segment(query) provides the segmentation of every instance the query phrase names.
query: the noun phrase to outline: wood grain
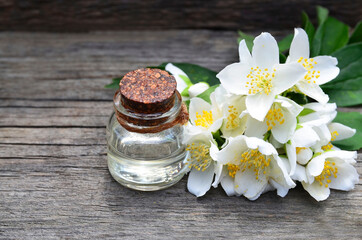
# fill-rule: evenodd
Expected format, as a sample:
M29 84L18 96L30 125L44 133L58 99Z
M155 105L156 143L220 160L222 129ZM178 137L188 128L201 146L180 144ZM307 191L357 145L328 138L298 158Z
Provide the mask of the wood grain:
M355 190L349 192L333 191L328 200L319 203L314 200L299 186L282 199L273 192L265 194L253 202L237 197L227 197L221 188L213 189L202 198L197 198L186 191L186 178L171 188L156 192L139 192L127 189L115 182L108 172L106 158L105 125L111 112L113 91L102 88L111 78L142 66L155 65L165 61L193 62L218 71L238 59L235 33L220 31L183 31L107 32L80 34L14 33L0 33L0 239L216 239L360 239L362 223L362 185L357 183ZM357 172L362 173L362 154L358 154ZM280 36L287 32L275 32ZM362 112L362 108L355 108L356 111Z
M295 27L301 24L301 11L306 11L316 23L316 15L315 6L321 5L330 9L331 15L353 26L361 19L362 11L362 6L359 1L349 0L342 1L338 0L281 0L277 1L267 0L225 0L221 1L215 0L204 1L200 0L167 1L163 0L150 0L146 1L138 0L112 0L108 1L98 0L80 0L76 1L66 0L62 1L2 0L0 4L0 30L60 31L64 32L75 31L106 30L167 29L227 29L231 30L240 29L246 31L262 29L271 30L282 30Z

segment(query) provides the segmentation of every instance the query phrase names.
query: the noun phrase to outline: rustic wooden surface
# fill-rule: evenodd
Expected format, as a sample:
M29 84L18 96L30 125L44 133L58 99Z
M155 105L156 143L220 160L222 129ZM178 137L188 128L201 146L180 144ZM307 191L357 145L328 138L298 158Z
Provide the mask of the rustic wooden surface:
M333 191L328 200L320 203L316 202L299 186L282 199L273 192L264 194L257 200L252 202L240 197L227 197L221 188L211 190L205 197L197 198L186 191L186 178L171 188L156 192L138 192L124 188L113 180L107 169L106 156L105 125L112 110L112 100L113 91L102 88L114 77L139 67L158 64L165 61L179 61L196 63L218 71L238 59L235 32L191 31L148 31L144 32L99 32L83 34L0 33L0 239L205 239L360 239L362 235L362 184L357 184L355 190L348 192ZM362 153L358 158L357 170L362 173Z
M184 0L180 1L160 0L77 0L45 1L23 0L0 0L0 30L53 31L70 32L68 31L111 30L162 29L226 29L233 30L241 28L245 31L264 29L282 30L295 27L301 23L300 18L301 10L305 10L316 23L316 6L321 5L328 8L333 16L353 26L362 18L362 5L360 0L250 0Z

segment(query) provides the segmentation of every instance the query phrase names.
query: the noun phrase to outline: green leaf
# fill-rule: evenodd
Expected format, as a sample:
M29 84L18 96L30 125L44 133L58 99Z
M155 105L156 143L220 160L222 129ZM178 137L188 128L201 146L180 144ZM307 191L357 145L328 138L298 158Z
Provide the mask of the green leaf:
M338 66L340 69L340 73L337 78L321 86L324 92L328 94L331 102L336 102L338 106L351 106L355 105L362 104L362 42L348 45L334 53L331 55L338 59Z
M191 86L187 86L180 94L182 95L180 96L189 97L189 91L188 91L190 87Z
M349 33L349 27L345 24L338 20L332 17L328 17L318 28L313 40L311 56L325 55L329 55L346 45L348 43Z
M148 66L145 68L158 69L165 70L165 66L169 63L165 62L157 66Z
M222 145L224 144L226 140L221 136L222 134L220 130L216 131L218 132L212 133L213 137L215 140L219 149L221 150Z
M286 61L286 56L282 53L280 51L279 56L279 62L281 63L285 63Z
M112 83L105 85L105 88L116 89L120 88L119 87L119 83L120 81L123 77L123 76L119 78L116 78L112 79Z
M340 21L332 17L328 17L328 18L324 23L324 28L322 44L321 46L319 55L329 55L346 45L348 43L349 35L349 26Z
M325 8L321 6L317 6L317 14L319 26L320 24L321 26L328 17L329 12L328 9Z
M251 35L244 33L243 32L239 30L238 33L239 34L238 43L240 43L240 41L244 39L248 48L250 52L252 51L253 43L255 37Z
M338 106L342 107L353 106L357 105L362 104L362 88L361 90L362 82L362 77L354 79L350 79L340 83L336 83L331 89L330 86L331 85L323 87L324 92L329 95L330 101L331 102L335 102Z
M302 26L303 28L306 32L307 33L310 45L312 44L315 32L315 28L311 21L310 20L307 14L303 10L302 15Z
M218 85L211 86L211 87L200 94L195 97L197 97L201 98L207 102L211 104L210 95L211 93L215 91L215 89L221 84L216 84Z
M289 34L280 41L278 43L279 51L282 52L283 52L289 49L293 38L293 34Z
M362 114L357 112L338 112L337 116L334 121L337 122L341 123L350 127L356 129L356 134L351 138L338 141L333 141L332 144L345 150L358 150L362 148Z
M306 108L304 108L300 113L298 116L304 116L309 114L315 112L314 110Z
M305 97L307 96L301 93L291 92L286 92L284 96L291 99L292 100L297 103L301 105L306 104L309 102L307 97Z
M360 42L362 42L362 21L358 22L360 23L357 23L356 27L355 27L353 32L349 40L349 44Z

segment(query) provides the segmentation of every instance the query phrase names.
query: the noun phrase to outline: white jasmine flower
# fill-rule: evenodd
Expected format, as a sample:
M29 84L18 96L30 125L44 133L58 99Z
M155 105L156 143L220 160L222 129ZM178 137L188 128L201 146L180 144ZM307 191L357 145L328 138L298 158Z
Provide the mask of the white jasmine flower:
M289 189L295 186L295 184L289 176L285 166L281 159L280 159L276 150L271 144L257 138L241 135L234 138L229 138L229 143L221 150L215 153L216 157L216 161L227 166L228 175L221 179L221 184L225 191L229 195L243 195L251 200L255 200L265 191L270 188L270 185L277 189L277 194L283 197L287 194Z
M241 113L246 110L245 100L246 96L235 95L227 92L227 91L223 86L219 86L211 95L210 97L213 104L218 107L219 111L223 116L223 123L221 127L221 132L222 130L223 137L234 137L243 134L245 130L246 124L247 116L241 116Z
M217 151L217 147L213 141L206 138L207 135L203 135L205 138L193 139L193 142L189 144L186 149L189 153L188 165L191 170L188 177L187 187L189 192L193 194L198 197L203 196L210 188L212 184L214 178L215 172L219 177L221 173L220 170L220 164L216 163L211 156L213 152ZM209 142L206 141L209 140Z
M358 174L356 170L352 165L356 163L355 159L357 156L357 152L341 151L328 151L317 156L312 159L308 164L305 169L306 176L302 182L304 189L314 198L318 201L321 201L327 199L330 193L330 189L334 189L346 191L352 190L359 180ZM301 175L303 174L301 171Z
M314 110L315 112L309 114L298 118L302 126L308 126L313 128L314 132L318 134L320 140L312 147L315 152L321 152L333 149L335 150L339 150L338 148L332 145L332 141L337 141L349 138L355 134L356 130L342 124L331 122L336 117L337 113L336 108L336 104L329 104L311 103L306 105L303 107Z
M247 126L246 130L245 135L257 137L262 138L265 133L270 130L275 140L283 144L289 140L293 134L297 125L297 117L303 108L299 105L293 101L287 98L278 95L268 112L265 118L262 122L250 117L247 122Z
M202 196L210 189L215 173L221 174L220 167L214 161L212 157L214 152L217 151L217 146L213 139L212 133L217 131L221 126L223 120L222 116L217 109L202 99L195 97L190 100L189 113L191 124L186 125L185 130L184 141L187 145L186 149L189 153L188 165L191 170L189 174L187 187L191 193L198 197Z
M289 142L285 146L290 168L289 169L289 175L292 176L294 175L297 165L297 163L304 165L313 157L313 151L309 148L316 144L320 139L318 135L312 128L313 127L300 125L299 124L299 128L295 130L295 131Z
M327 151L332 149L339 150L339 148L338 148L333 145L332 144L333 141L337 141L349 138L353 136L356 132L356 130L342 124L333 122L329 124L328 125L328 129L330 133L330 141L326 144L321 147L323 149L321 150Z
M240 41L239 50L240 62L229 65L216 75L220 80L221 84L231 93L239 95L247 95L246 100L246 107L251 116L259 121L263 121L274 101L275 96L283 92L291 87L301 78L305 75L306 71L299 63L279 64L279 52L276 40L268 33L263 33L255 38L251 56L244 40Z
M309 42L308 37L305 31L300 28L296 28L295 31L294 37L292 41L287 62L288 63L298 62L302 66L307 70L307 73L296 83L296 87L299 91L321 103L328 103L329 97L323 91L319 86L330 81L336 77L339 73L339 68L335 65L337 65L337 59L333 57L329 56L318 56L313 58L309 58L310 51L309 50Z

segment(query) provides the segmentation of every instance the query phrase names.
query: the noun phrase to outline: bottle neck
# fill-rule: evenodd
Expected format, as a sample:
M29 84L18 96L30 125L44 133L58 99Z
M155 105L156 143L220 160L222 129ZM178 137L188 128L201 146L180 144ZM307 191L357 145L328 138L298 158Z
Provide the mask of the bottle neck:
M143 113L135 112L128 108L124 106L121 95L119 91L117 91L114 96L113 100L114 104L115 114L120 125L129 131L141 133L154 133L162 131L172 127L178 124L185 124L188 120L188 114L187 109L184 103L182 103L182 99L178 91L175 92L174 100L172 106L168 110L164 112L148 113Z

